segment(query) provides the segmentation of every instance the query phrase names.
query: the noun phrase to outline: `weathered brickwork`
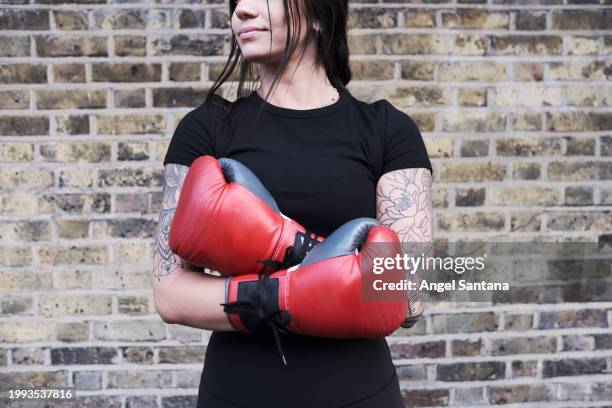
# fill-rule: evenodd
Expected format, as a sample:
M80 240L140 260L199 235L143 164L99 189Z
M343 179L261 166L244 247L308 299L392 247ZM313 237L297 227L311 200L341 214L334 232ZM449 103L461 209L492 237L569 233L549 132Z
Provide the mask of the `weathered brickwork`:
M48 407L194 407L209 332L165 323L156 315L150 286L154 235L160 204L164 157L172 131L185 113L197 106L220 71L230 48L228 0L176 1L103 0L2 0L0 7L0 379L2 386L73 386L87 394L72 403L49 402ZM359 100L374 101L384 97L415 120L422 132L434 169L435 240L506 238L525 241L540 239L590 241L609 246L612 235L612 4L610 0L357 0L350 2L349 41L353 79L348 88ZM475 310L430 307L414 328L398 330L388 338L406 407L495 405L563 407L612 405L612 303L599 302L594 287L592 303L481 305ZM561 266L551 275L533 274L532 280L567 279L572 270ZM594 264L595 278L610 277L609 266Z

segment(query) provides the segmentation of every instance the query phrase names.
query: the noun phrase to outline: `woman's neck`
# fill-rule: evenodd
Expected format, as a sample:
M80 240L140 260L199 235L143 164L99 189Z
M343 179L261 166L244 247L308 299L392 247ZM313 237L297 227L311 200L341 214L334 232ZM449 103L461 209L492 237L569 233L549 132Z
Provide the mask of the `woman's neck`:
M304 60L302 64L295 66L293 62L286 67L285 73L281 75L268 99L271 104L289 109L297 109L301 110L318 108L332 104L339 99L339 95L338 90L329 82L324 68L320 66L316 68ZM266 96L271 87L275 71L274 67L263 65L260 66L261 72L261 82L258 90L258 94L262 99L266 99Z
M319 108L333 104L339 99L339 91L330 85L326 87L316 90L310 89L301 91L296 88L291 88L284 91L275 90L268 99L268 102L276 106L291 109L303 110ZM261 86L257 91L258 95L264 100L268 91L263 91Z

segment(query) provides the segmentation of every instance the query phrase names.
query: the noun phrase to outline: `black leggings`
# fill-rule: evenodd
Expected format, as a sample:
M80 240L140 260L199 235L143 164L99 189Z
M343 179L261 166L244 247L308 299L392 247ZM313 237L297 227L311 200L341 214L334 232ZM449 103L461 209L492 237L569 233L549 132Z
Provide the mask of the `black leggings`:
M315 407L318 408L403 408L404 406L399 386L399 381L396 372L388 383L382 389L367 397L345 405L331 407ZM282 407L274 407L268 404L264 401L253 401L248 407L243 405L238 405L216 396L212 394L207 390L203 379L200 384L197 404L197 408L285 408L291 406L291 401ZM305 391L309 386L305 385ZM270 392L274 392L272 388Z

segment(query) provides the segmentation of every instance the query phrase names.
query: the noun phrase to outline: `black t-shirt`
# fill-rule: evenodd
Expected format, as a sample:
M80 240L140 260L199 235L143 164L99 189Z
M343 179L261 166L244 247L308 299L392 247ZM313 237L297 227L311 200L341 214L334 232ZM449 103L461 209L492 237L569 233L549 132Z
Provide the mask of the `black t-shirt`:
M315 233L326 236L345 222L358 217L376 218L376 183L383 174L397 169L425 167L433 171L421 134L413 120L384 99L371 103L361 101L344 91L339 91L340 98L331 105L313 109L297 110L266 104L260 116L256 118L258 109L265 101L255 92L231 102L217 95L188 113L179 123L171 140L164 162L190 165L199 156L229 157L241 162L254 172L276 200L281 211ZM369 340L362 339L344 340L282 334L282 346L289 366L283 366L272 337L249 335L233 332L213 332L207 349L202 380L209 392L239 405L248 406L334 407L361 399L384 387L395 372L385 339Z

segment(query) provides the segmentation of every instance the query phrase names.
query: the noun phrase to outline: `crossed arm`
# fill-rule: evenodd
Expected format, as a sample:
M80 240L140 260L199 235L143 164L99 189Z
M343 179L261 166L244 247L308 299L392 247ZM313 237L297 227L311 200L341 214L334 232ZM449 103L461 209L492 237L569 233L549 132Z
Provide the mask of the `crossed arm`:
M376 195L377 219L380 223L393 229L397 232L402 245L403 252L409 256L430 255L433 249L433 236L432 174L428 168L410 168L391 171L385 174L378 180ZM408 324L414 324L424 311L424 306L420 297L409 294L410 308L412 319ZM413 277L418 279L418 274Z
M229 322L221 304L225 301L225 284L223 278L208 274L202 273L202 269L188 263L173 253L168 246L168 238L171 224L184 180L190 167L182 165L169 163L165 167L165 177L160 214L156 232L156 242L153 265L154 272L153 289L156 310L165 323L179 324L208 330L225 331L234 330Z
M156 309L163 321L174 324L179 324L208 330L225 331L234 331L221 305L225 300L225 278L202 273L202 269L188 263L173 253L168 246L168 239L170 228L183 183L189 167L184 165L168 163L165 167L165 179L163 187L161 209L157 228L153 267L154 271L153 288ZM405 252L424 251L431 245L432 233L431 175L427 168L397 170L387 173L380 178L377 187L377 218L382 224L394 229L398 233ZM417 301L411 304L412 316L420 316L423 312L421 303Z

